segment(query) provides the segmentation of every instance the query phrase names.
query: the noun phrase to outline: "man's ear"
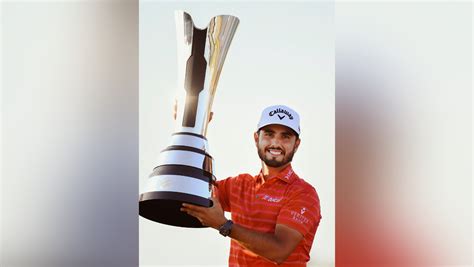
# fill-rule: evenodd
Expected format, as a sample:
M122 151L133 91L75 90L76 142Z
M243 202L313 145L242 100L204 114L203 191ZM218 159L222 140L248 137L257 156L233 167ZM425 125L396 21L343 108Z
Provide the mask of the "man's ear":
M258 148L258 142L259 136L258 131L256 132L254 132L254 138L255 144Z
M297 137L296 141L295 142L295 147L294 152L296 152L300 144L301 140L301 139Z

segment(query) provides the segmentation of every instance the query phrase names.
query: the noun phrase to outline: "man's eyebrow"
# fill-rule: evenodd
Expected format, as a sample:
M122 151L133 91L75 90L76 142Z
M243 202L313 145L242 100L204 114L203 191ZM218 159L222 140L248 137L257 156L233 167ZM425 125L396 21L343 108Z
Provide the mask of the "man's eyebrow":
M269 133L273 133L276 132L270 129L261 129L265 132Z

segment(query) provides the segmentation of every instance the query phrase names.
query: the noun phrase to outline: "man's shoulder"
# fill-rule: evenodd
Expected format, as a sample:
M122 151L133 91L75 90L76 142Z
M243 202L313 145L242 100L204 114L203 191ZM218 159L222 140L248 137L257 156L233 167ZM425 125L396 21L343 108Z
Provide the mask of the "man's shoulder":
M218 181L221 182L219 181L235 182L241 182L252 181L254 178L254 176L248 173L242 173L235 176L231 176L221 180Z
M304 193L305 194L309 194L317 196L318 195L316 190L313 185L303 179L304 178L297 177L293 183L291 184L292 190L290 190L294 193L300 194Z
M237 175L234 177L239 177L241 179L253 179L254 175L247 173L242 173Z

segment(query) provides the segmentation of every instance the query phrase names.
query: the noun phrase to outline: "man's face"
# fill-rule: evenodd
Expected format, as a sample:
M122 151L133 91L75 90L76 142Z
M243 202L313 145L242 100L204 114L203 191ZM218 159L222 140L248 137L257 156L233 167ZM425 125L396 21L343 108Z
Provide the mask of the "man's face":
M296 135L290 128L280 125L269 125L264 127L254 134L254 137L260 159L265 162L266 165L270 167L281 167L292 161L292 159L300 143L300 139Z

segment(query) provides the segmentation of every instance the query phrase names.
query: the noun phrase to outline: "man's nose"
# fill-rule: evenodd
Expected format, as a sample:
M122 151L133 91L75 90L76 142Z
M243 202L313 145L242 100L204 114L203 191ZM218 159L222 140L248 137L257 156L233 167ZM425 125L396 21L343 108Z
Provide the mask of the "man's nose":
M280 146L281 140L282 139L277 136L274 136L271 141L271 144L275 146Z

